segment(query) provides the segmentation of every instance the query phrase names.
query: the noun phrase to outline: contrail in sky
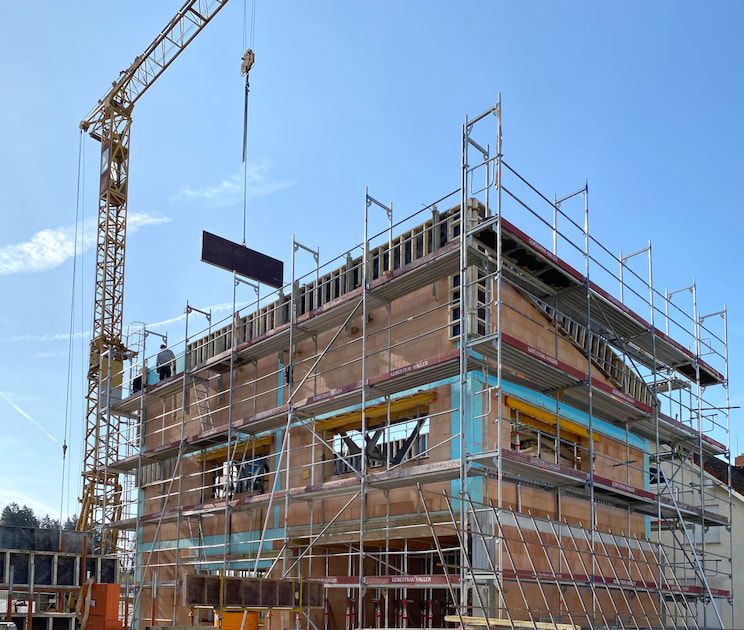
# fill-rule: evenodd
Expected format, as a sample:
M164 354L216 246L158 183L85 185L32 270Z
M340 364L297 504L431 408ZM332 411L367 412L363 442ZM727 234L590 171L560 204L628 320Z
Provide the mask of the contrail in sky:
M25 411L21 408L4 392L0 391L0 397L4 398L19 414L28 420L33 424L40 430L50 439L59 445L59 441L51 434L38 422L33 418Z

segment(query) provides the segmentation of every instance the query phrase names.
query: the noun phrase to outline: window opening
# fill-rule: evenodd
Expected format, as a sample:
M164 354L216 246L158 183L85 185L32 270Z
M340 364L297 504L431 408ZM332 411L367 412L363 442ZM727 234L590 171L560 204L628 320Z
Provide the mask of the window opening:
M227 489L230 498L239 494L248 494L255 495L265 493L268 478L270 450L268 446L252 449L250 445L246 445L242 459L217 461L212 464L212 474L211 497L217 499L224 498Z
M428 416L408 418L390 425L389 430L383 425L368 430L366 452L368 469L383 467L387 464L393 466L425 456L427 451L430 420ZM345 430L333 434L333 474L338 475L361 470L362 442L362 435L360 430Z

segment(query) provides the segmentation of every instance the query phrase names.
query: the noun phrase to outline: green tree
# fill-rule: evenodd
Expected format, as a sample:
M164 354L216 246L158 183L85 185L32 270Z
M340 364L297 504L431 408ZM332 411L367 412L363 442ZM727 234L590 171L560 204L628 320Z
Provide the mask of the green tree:
M39 527L39 520L35 515L32 508L26 505L20 506L14 502L5 507L0 515L0 523L7 526L32 527Z
M39 527L43 529L59 529L60 525L59 520L52 518L47 514L41 519L39 523Z

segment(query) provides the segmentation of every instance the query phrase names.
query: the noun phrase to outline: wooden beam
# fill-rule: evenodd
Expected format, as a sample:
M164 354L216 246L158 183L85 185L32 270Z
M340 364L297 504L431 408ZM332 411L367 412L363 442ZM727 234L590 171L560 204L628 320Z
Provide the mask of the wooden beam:
M233 453L233 461L238 463L255 448L257 457L262 457L268 454L268 452L262 452L274 445L274 435L270 435L257 438L252 438L237 443L230 447ZM229 447L225 446L218 449L207 451L198 455L198 461L208 462L215 461L226 461Z
M428 413L428 405L436 399L436 391L428 390L390 401L390 409L391 421L414 414L418 411L422 413ZM361 425L361 408L335 415L323 420L317 421L316 425L318 429L339 431L346 430L359 429ZM387 418L388 404L384 402L368 406L365 413L367 420L372 423L383 421Z
M554 427L560 422L561 431L567 431L576 436L588 439L589 435L588 429L584 426L578 423L562 417L556 417L555 413L549 412L541 408L508 395L505 398L505 405L541 423ZM600 440L596 433L593 433L593 438L596 443Z
M514 620L495 618L489 618L474 616L461 616L465 626L473 626L482 627L486 626L509 627L539 630L581 630L581 627L573 624L545 622L537 622L518 620ZM456 615L447 615L444 622L460 624L460 618Z

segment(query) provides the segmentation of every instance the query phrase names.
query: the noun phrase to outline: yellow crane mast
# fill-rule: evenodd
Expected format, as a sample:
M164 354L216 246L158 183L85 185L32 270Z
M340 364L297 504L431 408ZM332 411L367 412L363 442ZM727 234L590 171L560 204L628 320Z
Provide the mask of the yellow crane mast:
M95 294L86 399L85 438L82 468L83 488L77 530L97 532L102 553L115 552L118 535L116 525L122 518L121 486L118 474L112 471L111 465L117 458L119 447L118 419L109 409L109 398L122 384L122 365L128 351L123 342L123 312L130 138L133 108L136 102L221 9L227 4L228 0L187 0L145 51L114 81L111 88L80 124L81 129L101 144L101 155L98 205Z

